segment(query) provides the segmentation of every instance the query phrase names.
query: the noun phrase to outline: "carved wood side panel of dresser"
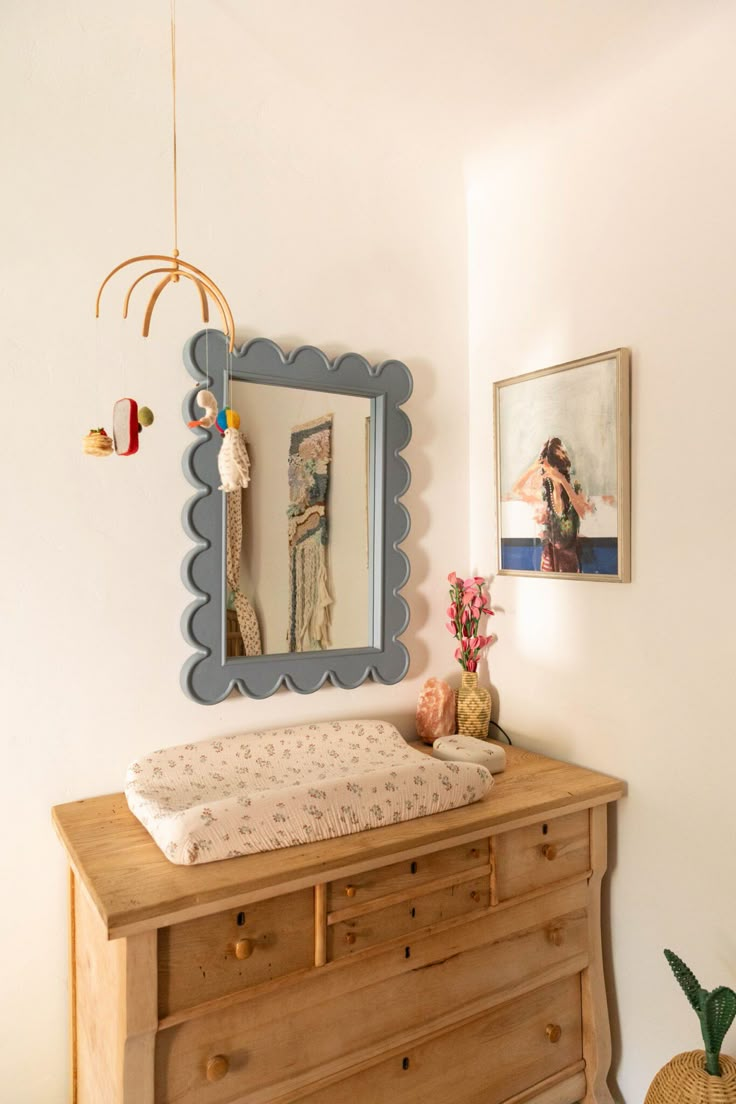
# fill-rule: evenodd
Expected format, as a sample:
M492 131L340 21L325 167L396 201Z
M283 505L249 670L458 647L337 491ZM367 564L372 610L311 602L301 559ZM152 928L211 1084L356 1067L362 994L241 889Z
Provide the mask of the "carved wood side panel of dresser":
M414 847L378 848L384 828L355 838L352 865L332 842L291 851L320 847L320 878L281 880L276 894L258 896L245 884L241 901L228 889L219 908L216 894L200 915L187 903L181 922L171 922L172 901L161 902L162 923L128 924L142 929L112 939L77 853L71 851L73 1104L415 1104L613 1104L606 1082L611 1054L601 950L600 889L606 866L606 796L595 803L568 803L487 826L461 816L431 845L415 834Z

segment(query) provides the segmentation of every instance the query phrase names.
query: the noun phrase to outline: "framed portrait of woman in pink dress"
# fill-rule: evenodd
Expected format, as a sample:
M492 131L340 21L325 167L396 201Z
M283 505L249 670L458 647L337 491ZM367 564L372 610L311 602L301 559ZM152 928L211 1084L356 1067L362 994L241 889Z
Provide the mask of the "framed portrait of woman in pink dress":
M498 573L621 582L630 582L630 350L622 348L495 382L494 386L494 417L498 550Z

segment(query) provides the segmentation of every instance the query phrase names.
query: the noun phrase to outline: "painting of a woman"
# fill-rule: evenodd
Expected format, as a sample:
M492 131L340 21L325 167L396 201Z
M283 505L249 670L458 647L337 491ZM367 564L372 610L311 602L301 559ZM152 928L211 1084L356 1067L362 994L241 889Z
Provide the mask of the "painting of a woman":
M495 439L498 560L499 574L527 575L570 580L628 581L630 577L629 532L629 355L627 349L616 350L494 382L494 435Z
M561 439L555 436L548 439L543 446L537 459L519 478L513 486L510 496L537 506L535 517L541 528L540 538L542 542L541 571L576 574L580 572L579 538L580 520L595 508L583 493L581 483L572 479L570 457Z

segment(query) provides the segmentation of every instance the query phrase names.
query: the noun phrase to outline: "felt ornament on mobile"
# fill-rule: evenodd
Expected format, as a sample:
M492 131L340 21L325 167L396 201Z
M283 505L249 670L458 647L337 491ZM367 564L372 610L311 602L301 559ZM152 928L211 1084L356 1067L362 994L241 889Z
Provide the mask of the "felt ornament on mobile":
M154 420L153 412L146 406L139 407L135 399L123 398L115 403L113 410L113 434L111 438L103 427L91 429L83 441L83 450L86 455L99 456L108 456L115 452L121 456L132 456L138 451L140 434L144 427L150 426Z
M244 436L240 432L240 414L228 406L218 412L218 404L212 392L208 390L202 390L197 395L197 402L206 412L202 418L188 422L190 428L210 428L214 426L222 437L222 443L218 457L218 469L222 482L218 489L224 492L231 492L248 486L250 481L250 463Z

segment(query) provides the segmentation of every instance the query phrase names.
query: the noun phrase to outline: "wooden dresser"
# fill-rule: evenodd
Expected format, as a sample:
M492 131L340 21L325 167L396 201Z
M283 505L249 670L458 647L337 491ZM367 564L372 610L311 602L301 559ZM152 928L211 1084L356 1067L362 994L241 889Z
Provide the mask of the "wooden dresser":
M502 1104L611 1104L606 1078L610 1062L610 1040L601 957L600 886L606 867L606 806L624 793L622 782L514 748L488 799L471 806L343 838L194 867L171 866L118 794L58 806L52 816L70 863L72 1099L76 1104Z

